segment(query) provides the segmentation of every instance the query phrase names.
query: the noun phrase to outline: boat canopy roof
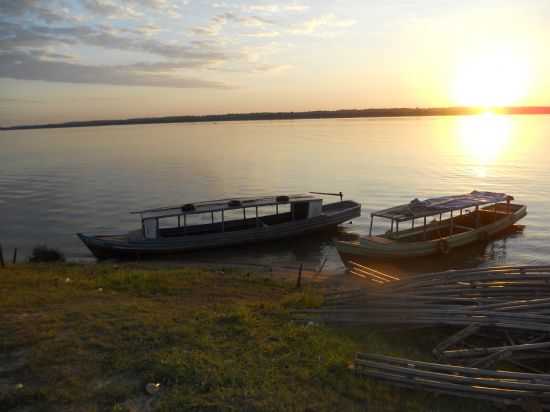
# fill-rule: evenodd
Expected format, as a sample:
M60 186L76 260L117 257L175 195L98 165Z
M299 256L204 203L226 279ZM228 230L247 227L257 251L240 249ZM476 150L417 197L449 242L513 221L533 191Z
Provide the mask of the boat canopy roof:
M321 200L321 198L307 194L295 194L293 195L270 196L258 197L238 197L223 199L190 203L186 204L131 212L133 214L141 214L142 219L170 217L174 216L183 215L207 213L225 210L241 209L251 207L267 206L279 204L290 204L299 202Z
M502 193L473 191L468 194L439 197L428 199L421 201L417 199L412 200L410 203L378 211L371 214L371 216L376 216L399 221L405 221L420 217L424 217L436 215L466 208L505 201L514 200L513 196Z

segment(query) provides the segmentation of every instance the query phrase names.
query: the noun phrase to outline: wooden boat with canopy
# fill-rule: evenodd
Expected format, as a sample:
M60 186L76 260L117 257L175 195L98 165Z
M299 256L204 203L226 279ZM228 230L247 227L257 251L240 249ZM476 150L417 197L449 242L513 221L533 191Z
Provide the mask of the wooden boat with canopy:
M477 242L484 241L508 229L527 214L526 206L512 203L513 197L503 193L473 191L467 194L434 198L421 201L415 199L409 203L371 213L369 236L355 241L342 241L334 242L338 250L345 259L349 256L365 256L379 258L407 258L449 253L453 249ZM384 235L373 235L374 218L385 218L390 221L390 229ZM403 222L410 222L410 227L403 231Z
M131 212L141 217L141 228L122 235L86 235L79 232L78 236L96 257L103 258L118 256L135 257L145 255L172 254L194 250L220 247L278 239L301 235L329 228L360 216L361 204L351 200L343 200L342 193L314 193L283 196L249 197L234 198L192 203L174 206ZM335 195L341 196L339 202L323 204L323 199L312 194Z

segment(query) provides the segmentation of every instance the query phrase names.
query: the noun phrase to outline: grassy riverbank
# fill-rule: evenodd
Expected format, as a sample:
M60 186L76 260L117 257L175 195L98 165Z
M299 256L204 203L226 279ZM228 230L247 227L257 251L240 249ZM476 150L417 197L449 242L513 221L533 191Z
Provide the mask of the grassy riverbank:
M2 410L25 411L181 411L266 411L293 410L298 411L365 410L378 411L487 411L490 405L395 389L375 382L358 379L349 367L358 350L430 360L429 349L441 336L425 332L384 333L377 330L344 330L292 323L289 312L292 308L319 305L322 300L322 285L307 287L299 292L290 284L273 280L269 276L234 270L216 271L203 269L175 268L166 269L125 265L36 264L11 266L0 270L0 405ZM160 391L152 396L144 392L147 382L160 382Z

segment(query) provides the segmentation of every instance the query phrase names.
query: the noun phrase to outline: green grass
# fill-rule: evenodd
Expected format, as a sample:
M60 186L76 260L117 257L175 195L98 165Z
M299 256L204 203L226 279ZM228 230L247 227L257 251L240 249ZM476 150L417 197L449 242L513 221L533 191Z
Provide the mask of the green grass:
M430 360L429 349L442 337L441 332L410 332L390 333L375 329L335 329L292 322L290 311L294 308L315 307L322 303L321 290L310 288L297 292L291 285L254 274L232 270L223 273L198 269L174 269L146 268L133 265L107 265L42 264L12 266L0 271L0 374L0 409L19 411L146 411L364 411L366 407L373 411L487 411L490 405L398 389L373 381L356 377L350 367L355 353L360 350ZM147 382L160 382L162 391L154 397L145 394L144 388ZM24 388L14 388L20 382Z

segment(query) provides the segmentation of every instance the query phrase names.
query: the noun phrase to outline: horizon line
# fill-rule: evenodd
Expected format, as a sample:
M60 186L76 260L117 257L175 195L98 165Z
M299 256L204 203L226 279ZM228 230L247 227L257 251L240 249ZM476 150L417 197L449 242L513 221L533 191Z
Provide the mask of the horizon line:
M323 110L272 112L259 112L194 115L180 115L145 117L138 117L122 119L81 120L55 123L48 123L0 127L0 131L58 128L87 127L141 124L188 123L210 122L278 120L292 120L348 118L389 117L440 116L475 115L484 113L533 115L550 114L550 106L509 106L487 107L463 106L449 106L445 107L402 107L380 108Z

